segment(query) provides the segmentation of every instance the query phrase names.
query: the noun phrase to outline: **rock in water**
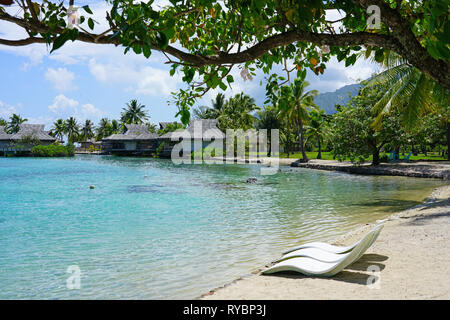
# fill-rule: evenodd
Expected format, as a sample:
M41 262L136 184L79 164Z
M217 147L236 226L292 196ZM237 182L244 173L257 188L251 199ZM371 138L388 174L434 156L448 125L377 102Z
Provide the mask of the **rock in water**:
M94 185L89 185L91 186L88 188L93 189L96 187Z
M246 183L256 183L257 181L257 179L255 178L248 178L246 181Z

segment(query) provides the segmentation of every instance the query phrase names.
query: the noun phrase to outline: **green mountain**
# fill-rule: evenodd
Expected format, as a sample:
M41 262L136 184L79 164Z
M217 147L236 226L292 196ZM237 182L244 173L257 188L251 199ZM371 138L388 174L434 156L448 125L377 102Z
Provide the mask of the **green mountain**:
M342 105L346 105L350 98L351 97L357 95L362 85L358 83L356 84L347 85L333 92L322 93L315 97L315 103L322 109L324 109L326 114L332 114L336 112L335 105L338 104Z

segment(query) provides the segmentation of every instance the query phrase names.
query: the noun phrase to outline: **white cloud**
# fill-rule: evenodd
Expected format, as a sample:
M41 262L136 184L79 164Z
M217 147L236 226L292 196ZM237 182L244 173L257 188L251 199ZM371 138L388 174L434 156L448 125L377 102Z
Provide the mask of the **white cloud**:
M57 68L59 69L48 68L47 72L45 74L45 78L50 81L53 85L55 89L61 92L78 89L77 88L73 83L75 78L75 77L74 73L69 71L65 68Z
M137 94L153 96L168 95L177 89L177 84L181 82L180 76L171 77L168 71L144 65L140 63L115 64L111 63L99 63L94 59L89 60L89 69L94 78L103 83L108 84L121 83L126 85L127 90Z
M28 119L27 123L34 124L44 124L47 130L51 130L50 129L56 119L53 117L46 115L41 115L37 117L28 117Z
M16 107L12 105L10 105L1 101L0 102L0 118L7 119L14 113L18 113L18 111Z
M55 115L53 119L61 118L65 119L74 116L77 120L82 121L89 119L96 122L106 115L103 111L97 108L93 105L89 103L84 104L80 106L79 102L73 99L67 97L61 94L54 98L53 104L48 107L49 111Z
M60 114L72 114L77 108L79 104L79 102L75 100L68 98L62 94L60 94L54 98L53 104L48 107L48 108L51 112L59 115Z
M97 108L93 105L88 103L89 104L86 104L82 105L80 113L81 114L81 118L85 119L89 119L94 121L95 122L99 121L105 114L104 113L104 112Z

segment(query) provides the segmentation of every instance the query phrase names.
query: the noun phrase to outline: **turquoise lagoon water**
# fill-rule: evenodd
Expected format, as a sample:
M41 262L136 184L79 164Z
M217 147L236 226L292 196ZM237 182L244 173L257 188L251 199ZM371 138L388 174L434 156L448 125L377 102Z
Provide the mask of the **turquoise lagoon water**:
M363 223L373 222L394 212L415 205L443 182L437 180L394 177L370 177L304 169L285 169L273 176L261 176L259 165L192 165L176 166L167 160L110 157L106 156L77 156L68 159L0 158L0 299L151 299L194 298L207 291L248 273L278 257L282 250L305 241L332 239ZM70 275L66 270L73 264L81 269L81 289L67 290L66 280ZM245 181L250 177L257 177L257 183L248 185Z

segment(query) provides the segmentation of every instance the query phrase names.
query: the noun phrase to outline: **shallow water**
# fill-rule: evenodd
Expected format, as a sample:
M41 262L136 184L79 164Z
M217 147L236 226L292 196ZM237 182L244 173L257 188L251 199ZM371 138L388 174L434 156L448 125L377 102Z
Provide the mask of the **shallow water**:
M261 176L259 165L192 165L176 166L167 160L110 157L106 156L77 156L68 159L0 158L0 299L155 299L194 298L207 291L228 282L278 257L283 249L307 241L332 239L363 223L373 222L395 212L415 205L429 195L433 188L445 184L440 180L397 177L361 176L317 170L284 168L281 173L271 176ZM67 267L77 265L81 271L81 289L71 290L66 288ZM248 185L245 181L250 177L257 177L257 183Z

